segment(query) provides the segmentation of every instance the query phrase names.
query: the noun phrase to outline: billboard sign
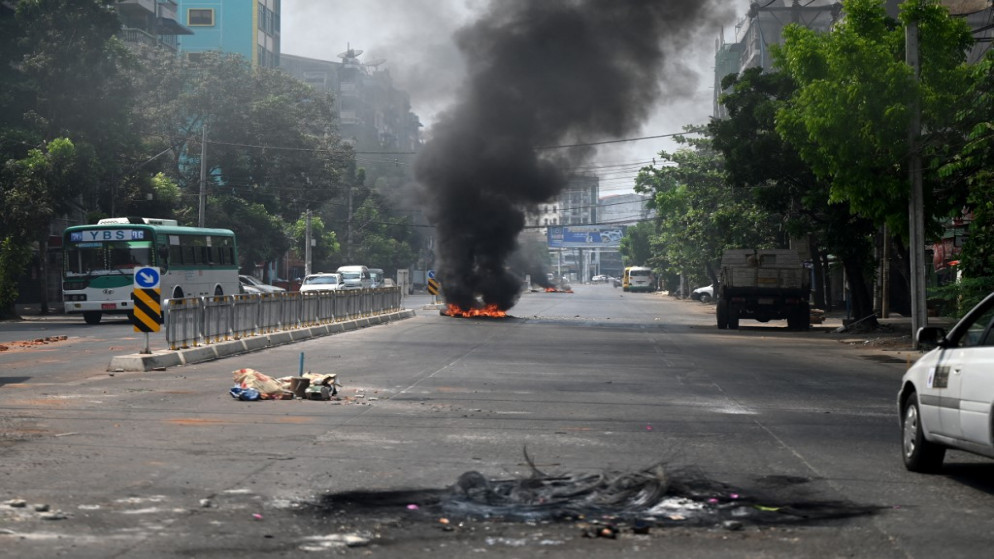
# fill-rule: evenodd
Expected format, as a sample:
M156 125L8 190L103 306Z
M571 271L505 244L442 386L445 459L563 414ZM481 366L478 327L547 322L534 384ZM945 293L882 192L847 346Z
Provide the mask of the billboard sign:
M589 225L590 226L576 225L572 226L548 227L548 248L618 248L624 233L621 226Z

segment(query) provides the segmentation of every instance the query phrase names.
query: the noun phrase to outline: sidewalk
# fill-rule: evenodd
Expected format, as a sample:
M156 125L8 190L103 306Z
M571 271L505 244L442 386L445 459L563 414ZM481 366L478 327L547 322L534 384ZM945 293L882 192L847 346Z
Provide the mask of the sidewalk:
M40 304L36 303L24 304L15 304L15 310L22 319L29 320L66 319L64 306L62 302L49 303L48 314L42 314ZM82 315L73 315L73 317L82 319Z

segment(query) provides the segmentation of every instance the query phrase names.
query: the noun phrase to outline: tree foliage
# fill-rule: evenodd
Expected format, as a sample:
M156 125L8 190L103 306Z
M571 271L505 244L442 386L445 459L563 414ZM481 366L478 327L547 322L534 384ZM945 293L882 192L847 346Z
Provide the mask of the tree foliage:
M351 261L365 263L369 266L383 268L388 275L393 275L398 268L405 268L414 259L414 251L412 247L413 233L409 217L391 216L385 199L375 192L369 192L353 214Z
M108 1L42 0L21 0L15 4L14 18L0 17L0 202L4 217L0 222L0 234L5 254L1 282L0 312L11 314L16 294L9 281L20 276L27 261L19 255L30 254L30 244L47 238L51 217L65 213L76 201L84 203L98 196L105 179L118 171L118 153L134 142L127 124L131 98L128 83L121 71L133 59L114 37L120 26Z
M962 249L959 268L964 276L957 288L952 290L949 299L957 301L960 311L968 310L981 299L994 290L994 50L990 50L979 64L971 69L971 85L967 91L957 116L957 128L964 131L961 149L955 152L940 169L940 175L960 181L969 188L964 210L971 218L967 239Z
M772 215L758 206L751 189L734 189L729 183L722 156L714 149L710 137L693 138L686 136L676 139L687 147L674 153L660 152L663 166L643 168L636 179L635 191L654 194L649 206L657 212L656 232L650 239L654 254L648 263L659 272L687 276L689 280L700 283L714 280L716 264L725 248L755 247L766 248L782 244L778 216ZM704 133L703 127L688 132Z
M320 216L311 216L311 232L312 248L311 252L312 266L312 272L331 271L337 269L336 262L340 261L340 244L335 231L328 229ZM289 234L292 249L298 257L302 258L306 255L307 220L305 215L289 226Z
M242 253L254 263L278 258L284 254L290 227L309 208L316 208L340 194L343 178L352 160L352 152L335 133L336 120L333 99L277 70L253 67L238 55L215 52L204 53L193 60L174 57L158 50L144 53L145 64L132 76L137 89L145 93L149 101L135 118L151 148L170 151L172 166L166 170L186 194L178 217L189 224L197 214L202 163L207 180L208 206L220 202L222 209L236 204L247 221L224 219L241 240ZM277 223L272 227L264 214L275 216ZM208 215L217 216L216 210L208 207Z
M796 149L818 178L830 182L829 201L847 203L852 211L907 237L907 226L909 130L912 102L919 100L923 130L930 131L935 142L949 131L956 99L966 88L965 52L972 39L964 21L951 18L943 7L931 0L903 4L902 22L917 21L920 27L921 79L917 79L905 61L904 26L886 16L883 3L878 0L847 0L843 3L845 18L828 33L821 33L792 24L783 30L784 46L774 50L776 65L796 82L798 89L790 102L777 113L777 129ZM928 193L925 207L932 209L932 217L949 215L948 206ZM930 194L938 181L935 172L926 175Z

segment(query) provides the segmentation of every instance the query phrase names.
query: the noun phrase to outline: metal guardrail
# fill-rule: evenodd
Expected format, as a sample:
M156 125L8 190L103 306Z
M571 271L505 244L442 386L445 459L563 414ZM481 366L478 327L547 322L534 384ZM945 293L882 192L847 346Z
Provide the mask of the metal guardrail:
M400 310L402 297L399 286L382 288L308 292L290 292L168 299L164 305L164 328L168 345L173 350L183 349L240 338L361 318Z

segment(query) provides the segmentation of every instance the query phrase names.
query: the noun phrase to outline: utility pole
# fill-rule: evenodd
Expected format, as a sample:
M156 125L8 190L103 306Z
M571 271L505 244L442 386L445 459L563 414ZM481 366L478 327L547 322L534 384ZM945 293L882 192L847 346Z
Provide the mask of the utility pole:
M352 259L352 248L353 226L353 187L350 183L348 187L347 202L347 224L346 247L346 260L351 263Z
M202 228L205 226L206 187L206 138L207 124L205 119L202 129L202 138L200 168L200 181L198 207L198 226Z
M908 163L910 187L909 212L909 241L912 325L912 347L918 349L917 333L920 328L927 325L924 267L924 219L921 156L919 149L919 143L921 123L919 96L916 91L911 108L911 116L908 133L909 155ZM910 21L906 28L906 63L911 67L917 91L920 70L919 59L919 31L917 21Z
M305 231L305 276L312 274L312 244L311 221L311 211L309 208L306 212L305 224L306 222Z

